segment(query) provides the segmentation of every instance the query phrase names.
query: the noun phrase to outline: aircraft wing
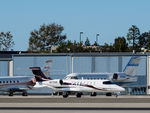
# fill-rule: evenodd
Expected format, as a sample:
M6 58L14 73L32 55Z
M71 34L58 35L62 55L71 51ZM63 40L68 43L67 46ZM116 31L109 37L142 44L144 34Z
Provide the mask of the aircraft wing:
M9 85L11 86L6 86L1 88L0 90L5 91L25 91L31 89L30 87L22 86L21 87L14 85Z

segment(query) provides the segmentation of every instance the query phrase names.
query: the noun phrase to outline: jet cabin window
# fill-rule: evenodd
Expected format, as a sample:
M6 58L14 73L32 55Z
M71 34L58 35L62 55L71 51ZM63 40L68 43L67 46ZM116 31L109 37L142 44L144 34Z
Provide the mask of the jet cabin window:
M110 81L105 81L102 83L108 85L106 84L110 85L108 84L114 84Z

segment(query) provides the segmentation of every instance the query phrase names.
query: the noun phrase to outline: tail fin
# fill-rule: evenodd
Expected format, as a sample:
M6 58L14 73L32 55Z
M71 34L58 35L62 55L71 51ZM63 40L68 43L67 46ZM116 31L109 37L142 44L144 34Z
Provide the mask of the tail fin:
M44 81L51 80L51 78L46 77L44 73L42 72L40 67L30 67L30 68L32 71L35 77L36 81Z
M125 74L135 76L136 74L137 68L138 70L139 63L141 59L141 57L139 56L133 56L133 58L132 56L130 60L123 71Z

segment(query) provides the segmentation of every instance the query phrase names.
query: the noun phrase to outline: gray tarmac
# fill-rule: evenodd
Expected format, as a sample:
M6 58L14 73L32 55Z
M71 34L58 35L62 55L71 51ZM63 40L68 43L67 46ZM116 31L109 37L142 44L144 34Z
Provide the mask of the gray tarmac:
M150 96L120 96L116 98L115 96L110 97L102 96L91 97L89 96L84 96L80 98L76 98L75 96L71 96L68 98L64 98L61 96L53 96L47 95L41 96L29 96L25 97L21 96L16 96L10 97L5 95L1 95L0 98L0 113L25 113L29 112L32 113L48 113L52 112L59 113L92 113L96 113L100 112L105 113L142 113L150 113Z
M71 96L67 98L63 98L62 96L55 96L45 95L41 96L43 95L37 96L38 95L34 96L33 95L31 96L11 96L13 97L8 96L4 95L6 96L1 95L0 98L0 103L150 103L150 96L118 96L117 98L114 96L109 96L111 97L105 96L98 96L94 97L88 96L83 96L80 98L76 98L75 96Z

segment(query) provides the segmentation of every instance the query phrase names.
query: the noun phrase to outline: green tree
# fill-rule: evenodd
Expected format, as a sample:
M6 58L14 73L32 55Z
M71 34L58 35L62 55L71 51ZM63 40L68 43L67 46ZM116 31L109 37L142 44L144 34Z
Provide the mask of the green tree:
M85 43L85 46L90 46L90 42L87 36Z
M66 44L67 50L67 52L71 52L71 53L74 51L73 48L74 50L73 46L74 46L72 42L69 40L68 40Z
M132 49L135 50L138 48L138 40L140 35L140 31L138 27L136 25L132 25L132 27L128 29L129 32L127 34L127 39L129 42L129 44L132 44Z
M126 43L126 39L123 37L117 37L115 40L114 45L113 43L114 51L117 52L124 52L128 51L128 44Z
M71 53L80 52L84 52L83 43L84 42L78 42L78 44L75 40L73 43L69 40L66 42L64 42L60 44L56 50L57 52L62 53Z
M7 51L12 47L14 46L14 43L12 34L9 32L3 33L5 32L1 32L0 35L0 50Z
M94 46L98 46L97 42L95 41L93 45Z
M44 52L48 52L50 51L52 46L56 46L60 44L66 39L66 35L62 35L63 30L64 30L63 26L53 23L52 24L46 25L45 24L41 26L39 30L35 30L30 33L29 44L29 49L27 50L32 51Z
M69 53L72 52L70 53L74 52L74 44L69 40L66 42L62 42L58 47L56 50L58 53Z
M56 48L56 52L59 53L67 53L67 43L66 42L63 42Z
M83 52L84 51L83 46L83 42L79 42L81 43L77 43L76 53L77 52Z
M110 44L105 43L103 47L102 48L102 52L114 52L114 50L112 44L108 45Z
M139 42L139 47L142 48L143 47L147 48L149 44L149 42L150 32L146 32L142 33L139 37L139 41L138 44Z
M150 35L148 35L148 40L147 49L150 49Z

